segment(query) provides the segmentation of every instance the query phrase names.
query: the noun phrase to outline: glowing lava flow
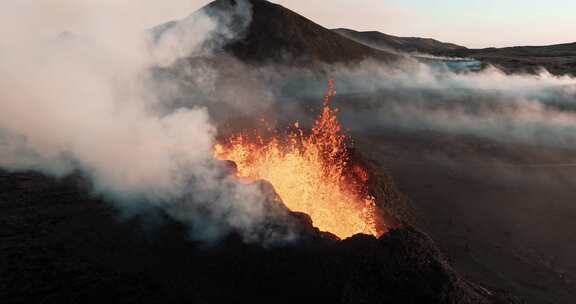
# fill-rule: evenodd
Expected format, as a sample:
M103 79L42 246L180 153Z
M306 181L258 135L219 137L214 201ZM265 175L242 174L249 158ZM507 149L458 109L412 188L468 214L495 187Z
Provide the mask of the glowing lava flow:
M282 138L275 136L267 140L258 135L250 136L243 134L234 135L224 143L214 146L215 154L218 159L236 162L238 177L253 180L262 179L271 183L286 206L291 210L308 214L311 218L315 227L332 233L341 238L345 238L360 233L379 235L376 225L376 210L374 198L366 193L365 186L368 176L364 169L354 165L353 169L347 166L349 158L339 122L336 117L337 110L329 108L329 98L335 94L332 81L330 81L328 91L324 98L322 112L314 123L311 133L307 135L299 128L298 123L294 124L295 129Z

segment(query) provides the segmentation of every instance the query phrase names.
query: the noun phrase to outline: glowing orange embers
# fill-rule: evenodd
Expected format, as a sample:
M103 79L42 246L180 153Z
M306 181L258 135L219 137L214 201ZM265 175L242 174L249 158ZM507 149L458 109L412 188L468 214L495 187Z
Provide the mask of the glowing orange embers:
M218 159L236 162L238 177L253 180L262 179L271 183L286 206L293 211L306 213L310 216L315 227L332 233L341 238L345 238L360 233L371 234L376 236L380 234L376 226L376 210L375 199L365 191L368 175L365 169L356 165L348 166L349 157L340 125L336 117L337 109L329 108L329 98L335 94L332 80L323 101L322 112L316 120L311 131L307 136L296 122L293 129L283 136L273 135L269 140L258 135L238 134L231 137L223 143L215 146L215 154Z

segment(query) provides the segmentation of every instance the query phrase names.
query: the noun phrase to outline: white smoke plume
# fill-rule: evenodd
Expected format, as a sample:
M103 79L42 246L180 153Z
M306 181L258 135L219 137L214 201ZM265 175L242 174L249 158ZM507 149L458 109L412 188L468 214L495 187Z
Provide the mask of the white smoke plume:
M576 78L569 76L555 76L543 70L538 74L531 75L525 74L509 75L491 66L479 72L457 73L445 68L419 63L406 63L399 67L388 67L372 65L366 65L355 71L345 71L342 75L340 90L353 96L359 92L374 96L371 105L371 111L358 114L364 118L355 117L356 121L361 121L376 127L393 127L414 130L430 130L455 134L465 134L484 137L504 141L514 141L539 145L543 144L576 148L576 111Z
M175 65L179 60L218 51L222 43L236 38L250 23L251 9L248 2L239 1L229 15L218 16L200 13L149 31L136 27L132 21L88 12L67 32L50 37L36 30L40 19L51 20L40 13L28 12L30 7L16 1L1 4L0 27L6 32L0 43L0 167L9 170L37 170L60 177L77 170L90 177L97 191L118 204L125 213L136 213L151 207L160 208L177 219L192 224L192 237L211 240L219 237L231 230L240 230L247 241L260 241L262 233L259 226L264 216L265 196L256 185L242 185L227 177L221 164L213 160L212 153L216 130L199 94L180 97L186 100L186 107L163 107L162 103L177 93L164 86L153 86L153 69ZM214 70L199 69L187 75L208 86L214 86ZM242 21L231 29L230 18ZM273 238L284 239L292 237L287 234ZM63 7L75 4L62 1Z
M404 60L393 64L383 64L370 60L354 66L344 65L328 66L324 68L335 80L338 106L343 108L340 114L344 126L358 132L377 131L382 128L413 131L424 130L444 133L472 135L507 142L512 141L530 144L559 146L576 149L576 78L567 75L559 76L553 75L544 70L537 74L508 74L491 65L480 71L466 71L467 67L454 67L452 62L421 62L414 60ZM281 74L290 76L278 99L300 100L305 104L320 94L323 88L323 81L306 70L295 69Z

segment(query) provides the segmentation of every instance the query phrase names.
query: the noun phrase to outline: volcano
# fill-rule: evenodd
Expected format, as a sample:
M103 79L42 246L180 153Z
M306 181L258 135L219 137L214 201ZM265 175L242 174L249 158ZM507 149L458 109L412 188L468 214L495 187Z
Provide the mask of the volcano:
M500 291L491 291L457 276L428 236L412 228L395 229L380 237L358 235L343 241L336 241L314 229L305 215L293 214L307 240L291 245L267 248L254 244L247 244L234 234L212 246L187 240L185 227L160 213L156 218L163 225L149 231L149 219L141 218L120 222L114 219L114 212L104 200L92 196L79 175L57 180L35 173L11 173L0 171L0 222L2 226L2 251L0 285L0 302L5 303L58 303L72 299L79 302L95 302L179 303L183 301L208 303L235 302L268 302L291 303L305 298L337 303L517 303L514 297Z
M226 153L208 165L226 169L213 179L230 181L234 177L249 178L248 182L234 179L234 187L256 186L263 198L262 204L254 207L264 215L257 228L249 231L250 240L240 226L224 226L226 234L209 242L194 235L209 220L217 221L233 212L233 203L246 197L225 197L232 203L211 214L211 202L193 209L193 200L175 203L201 215L192 219L173 215L164 200L139 214L119 214L111 197L95 194L89 172L75 172L69 176L54 178L37 172L0 170L0 303L128 302L145 303L295 302L308 300L332 303L453 303L510 304L522 302L506 291L472 282L455 271L430 237L415 226L415 217L408 201L380 163L367 157L352 146L345 146L341 128L336 122L336 112L325 102L309 136L297 122L287 138L291 143L278 150L274 140L261 142L248 154L243 149L253 143L236 140L215 150ZM391 62L400 56L364 45L329 30L279 5L263 0L217 0L191 16L206 15L238 32L217 31L201 47L210 54L199 52L158 71L157 77L170 84L170 94L178 90L177 85L186 86L191 96L203 83L195 87L184 74L193 74L195 65L205 63L193 56L208 57L209 67L235 80L249 78L243 69L271 63L299 67L310 64L353 63L368 59ZM312 196L300 196L300 170L294 170L293 163L310 165L313 174L312 183L306 185ZM237 100L240 89L225 87L231 83L228 78L205 91L214 95L225 90ZM186 24L176 20L153 28L154 39L160 39L166 31ZM205 106L211 111L232 112L209 99ZM336 208L328 212L297 206L321 202L321 209ZM231 120L223 123L244 133L247 129ZM243 67L232 73L231 62ZM248 120L258 120L257 114L249 112ZM290 183L282 183L283 175L290 175ZM222 199L217 194L203 199ZM181 108L188 100L177 100ZM191 150L196 138L189 138ZM234 218L235 224L246 218Z

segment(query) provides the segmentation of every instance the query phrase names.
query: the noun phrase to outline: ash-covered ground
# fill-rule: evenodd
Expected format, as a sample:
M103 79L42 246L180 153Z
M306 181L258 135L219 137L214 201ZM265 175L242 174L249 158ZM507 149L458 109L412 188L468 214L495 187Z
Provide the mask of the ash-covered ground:
M34 173L2 173L0 177L1 193L0 200L2 233L1 288L0 300L4 303L73 303L112 302L165 303L219 303L223 301L235 303L271 301L285 303L306 299L313 299L338 303L521 303L518 299L502 290L486 288L466 280L455 273L427 235L408 227L391 231L378 239L371 236L359 235L343 241L337 241L319 234L302 215L296 215L305 235L312 236L307 240L264 248L259 244L246 244L240 237L233 234L215 244L190 241L186 228L160 213L126 221L119 221L114 210L108 208L106 202L91 196L79 176L56 180Z
M571 303L574 299L576 269L573 258L576 248L573 244L576 236L571 228L576 211L572 202L575 176L574 151L570 150L492 142L476 138L439 134L432 132L379 132L364 140L371 151L380 157L403 192L408 193L420 219L418 226L431 234L456 270L470 279L491 286L500 286L520 295L530 303Z

